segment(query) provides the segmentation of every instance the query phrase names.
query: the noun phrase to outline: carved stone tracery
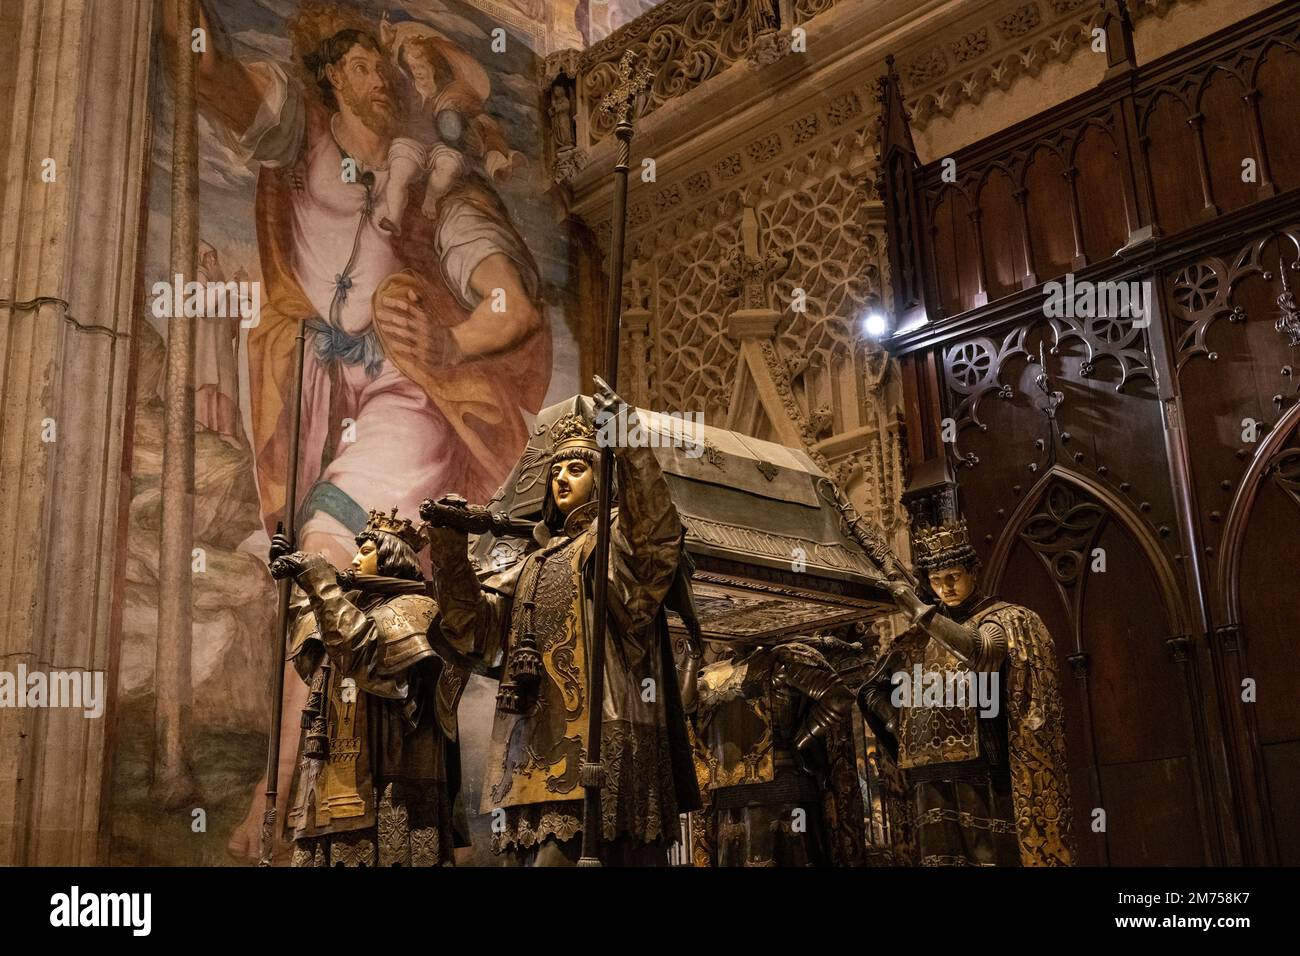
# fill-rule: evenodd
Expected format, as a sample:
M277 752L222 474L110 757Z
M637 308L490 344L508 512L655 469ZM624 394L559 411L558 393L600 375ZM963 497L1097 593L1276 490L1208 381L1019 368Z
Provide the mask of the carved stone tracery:
M843 487L850 488L862 510L888 531L897 531L903 467L897 388L888 354L863 338L861 320L866 310L885 307L883 211L871 195L865 171L846 168L857 144L870 143L876 127L857 94L832 96L803 124L780 118L725 161L705 159L703 175L688 169L659 191L681 182L679 203L654 206L639 224L633 217L631 235L644 256L652 331L646 364L646 402L664 410L702 411L709 423L737 423L736 405L761 406L769 423L758 436L799 444ZM737 337L736 319L771 329ZM779 131L792 126L810 131L795 151L797 137L783 138ZM745 336L754 334L755 351L746 353ZM797 297L805 310L792 308Z
M765 414L781 417L762 437L796 436L837 480L892 483L901 471L896 390L887 361L863 335L862 320L869 311L890 306L884 289L883 222L868 222L876 204L864 173L879 133L870 117L874 74L831 90L809 90L802 111L787 107L708 155L659 162L660 181L634 185L629 204L629 237L641 251L645 351L632 364L645 369L644 400L663 409L700 411L713 422L733 421L747 389L762 394ZM673 127L717 125L716 105L694 91L741 61L761 65L782 51L763 53L763 42L786 15L795 23L841 14L834 0L797 0L791 5L717 0L669 0L580 55L578 74L581 145L594 146L610 132L591 109L613 80L614 60L630 49L655 72L649 92L637 106L641 123L674 98ZM972 15L952 16L913 50L904 46L903 63L916 64L926 50L935 52L923 72L913 71L908 97L917 129L934 113L950 114L959 102L977 102L986 90L1073 54L1098 12L1089 5L1033 0ZM1088 376L1103 359L1116 362L1120 389L1134 377L1152 377L1143 332L1132 322L1102 319L1048 319L1055 347L1076 341L1084 350L1082 372ZM1012 332L1005 342L961 343L971 355L951 350L945 371L960 400L958 429L979 424L979 402L990 392L1008 399L1013 387L997 379L1004 362L1023 351L1026 329ZM772 314L771 333L748 352L734 320L743 312ZM746 247L744 216L753 215L762 243ZM607 241L609 224L595 221L597 239ZM740 325L753 329L764 321L742 315ZM968 72L960 77L948 72L950 63ZM897 509L889 500L874 518Z
M734 64L754 57L762 64L780 56L780 42L772 43L777 21L775 3L740 0L667 0L582 53L584 91L593 143L612 132L612 124L595 110L595 104L615 84L616 60L629 50L638 60L647 63L656 76L638 112L643 117L655 111L667 101L687 93ZM823 10L834 1L826 0Z

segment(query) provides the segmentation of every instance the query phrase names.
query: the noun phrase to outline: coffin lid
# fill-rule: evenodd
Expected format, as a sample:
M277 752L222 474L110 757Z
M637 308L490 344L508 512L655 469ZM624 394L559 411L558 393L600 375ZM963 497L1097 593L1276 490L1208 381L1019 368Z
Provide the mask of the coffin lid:
M686 547L696 565L692 583L706 637L759 639L783 633L804 633L870 617L893 605L888 595L873 582L880 574L862 548L850 537L835 504L835 488L806 452L723 429L639 408L637 413L665 476L686 530ZM539 412L527 447L491 504L520 520L540 521L551 445L548 429L560 418L578 411L591 421L594 409L590 397L576 396ZM521 552L525 543L484 536L473 547L474 558L485 568Z

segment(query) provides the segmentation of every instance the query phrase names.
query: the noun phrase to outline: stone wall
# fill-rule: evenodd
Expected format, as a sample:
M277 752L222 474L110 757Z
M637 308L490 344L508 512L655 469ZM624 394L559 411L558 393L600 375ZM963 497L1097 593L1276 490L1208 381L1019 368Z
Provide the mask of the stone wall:
M148 0L21 0L3 5L5 39L0 48L19 52L4 68L5 180L0 227L0 498L0 652L4 670L108 672L103 684L111 688L116 662L112 637L124 593L118 563L123 541L123 467L129 456L128 396L146 132L145 113L153 3ZM0 708L0 864L90 864L98 859L101 795L114 710L111 698L106 712L90 718L79 708Z

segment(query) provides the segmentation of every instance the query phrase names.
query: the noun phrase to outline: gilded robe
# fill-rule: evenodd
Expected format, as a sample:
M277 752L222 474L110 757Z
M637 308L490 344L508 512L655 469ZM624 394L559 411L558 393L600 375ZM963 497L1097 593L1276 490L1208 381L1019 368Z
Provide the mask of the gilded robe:
M589 639L592 617L591 567L596 538L594 501L574 510L556 534L539 523L532 546L514 566L479 583L466 554L435 555L434 585L441 610L440 635L456 650L492 670L501 666L514 642L527 632L535 634L542 665L541 685L532 704L523 714L496 712L480 812L504 811L503 827L494 837L494 851L524 852L549 840L564 844L581 833L584 791L578 776L586 754L589 714ZM696 809L699 801L681 697L663 605L683 559L683 527L653 453L647 448L619 448L615 456L621 503L612 520L602 753L606 774L601 803L603 841L634 849L665 847L679 836L679 813Z
M951 614L953 619L978 630L986 646L1006 647L998 668L1001 690L997 715L982 717L977 707L891 706L891 675L901 671L907 676L918 663L924 673L955 673L974 668L920 628L899 638L866 694L866 714L879 738L894 748L913 794L914 834L921 865L1051 866L1073 864L1071 809L1065 754L1063 716L1052 640L1040 618L1028 608L988 598Z
M290 657L324 714L329 756L314 760L306 752L308 726L303 728L286 825L294 843L294 866L423 866L451 864L456 845L467 845L453 824L453 809L459 789L457 706L467 675L437 657L426 636L438 613L422 582L356 575L357 589L344 592L333 568L320 555L311 555L296 580L303 593L293 631Z

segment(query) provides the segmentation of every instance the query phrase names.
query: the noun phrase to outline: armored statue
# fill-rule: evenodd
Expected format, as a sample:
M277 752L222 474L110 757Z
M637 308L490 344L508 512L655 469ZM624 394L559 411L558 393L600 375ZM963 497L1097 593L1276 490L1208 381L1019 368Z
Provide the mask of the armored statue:
M893 644L863 692L866 716L879 737L894 749L911 791L914 814L914 837L921 865L1044 866L1072 864L1071 808L1065 758L1063 717L1052 639L1038 616L1029 609L981 594L978 585L979 562L963 520L915 535L916 566L922 592L898 577L890 583L895 602L910 617L910 629Z
M493 852L507 854L509 865L573 866L579 858L584 792L579 773L587 753L592 615L592 559L596 538L598 443L593 425L577 414L559 419L551 428L552 445L542 519L533 529L531 545L514 565L479 580L467 554L466 524L455 518L464 501L453 496L425 502L420 512L429 524L434 587L442 615L438 639L466 662L501 679L480 812L493 815ZM602 742L601 853L605 865L665 865L668 847L680 833L679 813L697 808L698 796L681 696L663 605L684 566L684 530L655 456L647 446L614 448L617 507L612 517ZM635 433L635 412L604 388L595 397L597 420L624 415Z
M810 867L859 863L864 840L862 802L857 784L848 720L855 698L822 652L823 638L798 638L771 646L738 646L700 670L694 727L698 774L705 801L704 812L693 815L693 854L695 865Z
M456 837L452 809L460 786L456 709L468 674L436 656L427 635L438 614L416 562L424 543L422 533L394 510L390 516L373 510L363 531L356 536L358 549L349 568L341 574L321 555L292 552L288 538L278 533L271 544L271 571L277 579L291 578L298 586L289 657L310 689L286 822L294 843L294 866L429 866L453 864L454 847L467 842Z

